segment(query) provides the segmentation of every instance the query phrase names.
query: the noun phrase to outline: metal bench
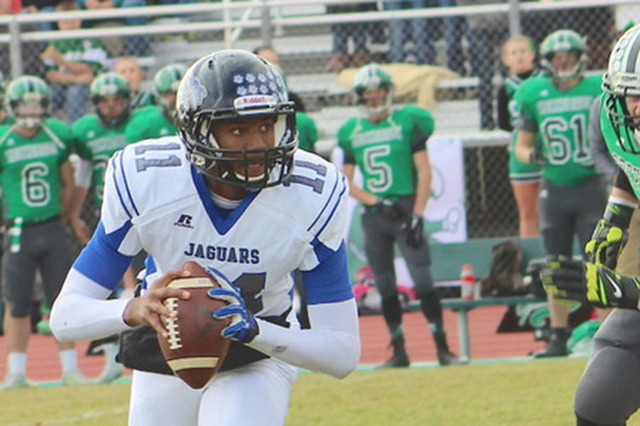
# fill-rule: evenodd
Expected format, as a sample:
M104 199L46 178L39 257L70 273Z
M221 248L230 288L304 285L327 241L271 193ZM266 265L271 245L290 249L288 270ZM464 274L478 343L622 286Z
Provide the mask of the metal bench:
M432 270L436 285L459 285L462 264L468 263L473 265L476 277L483 277L488 274L491 262L491 247L506 240L514 240L520 244L523 253L522 270L523 274L529 259L544 257L544 252L540 238L513 238L495 238L473 239L465 242L436 244L431 244L432 258ZM532 303L545 303L546 301L530 294L525 295L483 298L472 300L464 300L457 298L446 298L441 301L443 309L449 309L457 314L460 350L462 356L470 360L471 354L468 312L478 307L491 306L509 306ZM414 302L408 307L409 311L420 310L419 302Z

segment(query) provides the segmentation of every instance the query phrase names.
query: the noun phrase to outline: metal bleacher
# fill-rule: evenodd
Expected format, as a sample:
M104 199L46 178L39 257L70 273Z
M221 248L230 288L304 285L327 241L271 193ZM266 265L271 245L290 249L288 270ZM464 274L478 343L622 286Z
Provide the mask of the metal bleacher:
M319 132L318 151L327 154L335 143L335 133L347 117L352 117L358 114L357 107L352 105L349 89L337 83L337 74L323 70L332 53L332 33L328 24L314 24L303 28L293 27L282 28L274 32L271 45L279 53L290 90L298 94L302 99L310 116L315 119ZM474 76L438 82L438 91L462 91L471 95L458 96L456 100L443 100L438 102L432 110L436 121L436 131L438 135L478 132L480 122L477 98L472 92L479 82ZM149 74L169 63L179 62L188 64L197 58L214 51L227 47L223 38L215 35L206 39L200 34L196 37L170 37L160 38L154 42L150 61ZM233 48L252 50L262 45L259 30L250 28L244 30L241 36L234 43ZM281 7L282 15L298 15L314 12L323 12L319 10L302 10L298 7ZM386 51L388 46L380 45L375 48L380 51ZM444 42L440 45L436 43L437 48L444 50ZM461 114L466 120L460 120ZM446 95L440 99L448 99Z

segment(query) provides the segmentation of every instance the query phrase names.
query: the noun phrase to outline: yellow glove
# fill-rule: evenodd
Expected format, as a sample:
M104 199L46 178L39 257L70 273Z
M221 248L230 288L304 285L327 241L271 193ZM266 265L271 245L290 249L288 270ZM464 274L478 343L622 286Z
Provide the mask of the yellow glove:
M634 208L628 205L620 204L621 200L610 200L606 207L603 217L598 223L593 233L592 238L585 246L585 251L588 261L600 265L604 265L611 269L615 269L618 258L628 239L628 228Z

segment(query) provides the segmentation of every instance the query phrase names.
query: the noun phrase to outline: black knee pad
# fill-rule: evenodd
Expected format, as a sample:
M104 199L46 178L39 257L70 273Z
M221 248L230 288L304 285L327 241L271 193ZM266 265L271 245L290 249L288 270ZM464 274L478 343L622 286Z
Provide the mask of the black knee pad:
M10 313L12 317L19 318L23 318L27 317L31 315L31 305L32 304L18 301L11 301L11 306Z

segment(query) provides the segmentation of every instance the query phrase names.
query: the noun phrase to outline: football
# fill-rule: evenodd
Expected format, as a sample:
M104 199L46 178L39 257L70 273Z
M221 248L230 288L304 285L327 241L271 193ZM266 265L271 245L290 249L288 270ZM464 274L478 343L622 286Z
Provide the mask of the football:
M176 279L169 283L169 287L179 288L189 291L191 296L189 300L183 300L176 298L169 298L164 301L165 305L170 309L177 312L177 318L165 318L165 326L168 333L167 337L158 334L159 344L165 359L175 374L193 388L198 389L206 385L215 374L225 358L229 345L229 339L221 337L221 331L230 324L228 319L220 320L213 318L212 313L219 308L225 306L226 302L210 298L207 294L208 289L220 286L218 282L206 272L202 266L195 262L189 261L182 265L182 269L190 270L192 277Z

